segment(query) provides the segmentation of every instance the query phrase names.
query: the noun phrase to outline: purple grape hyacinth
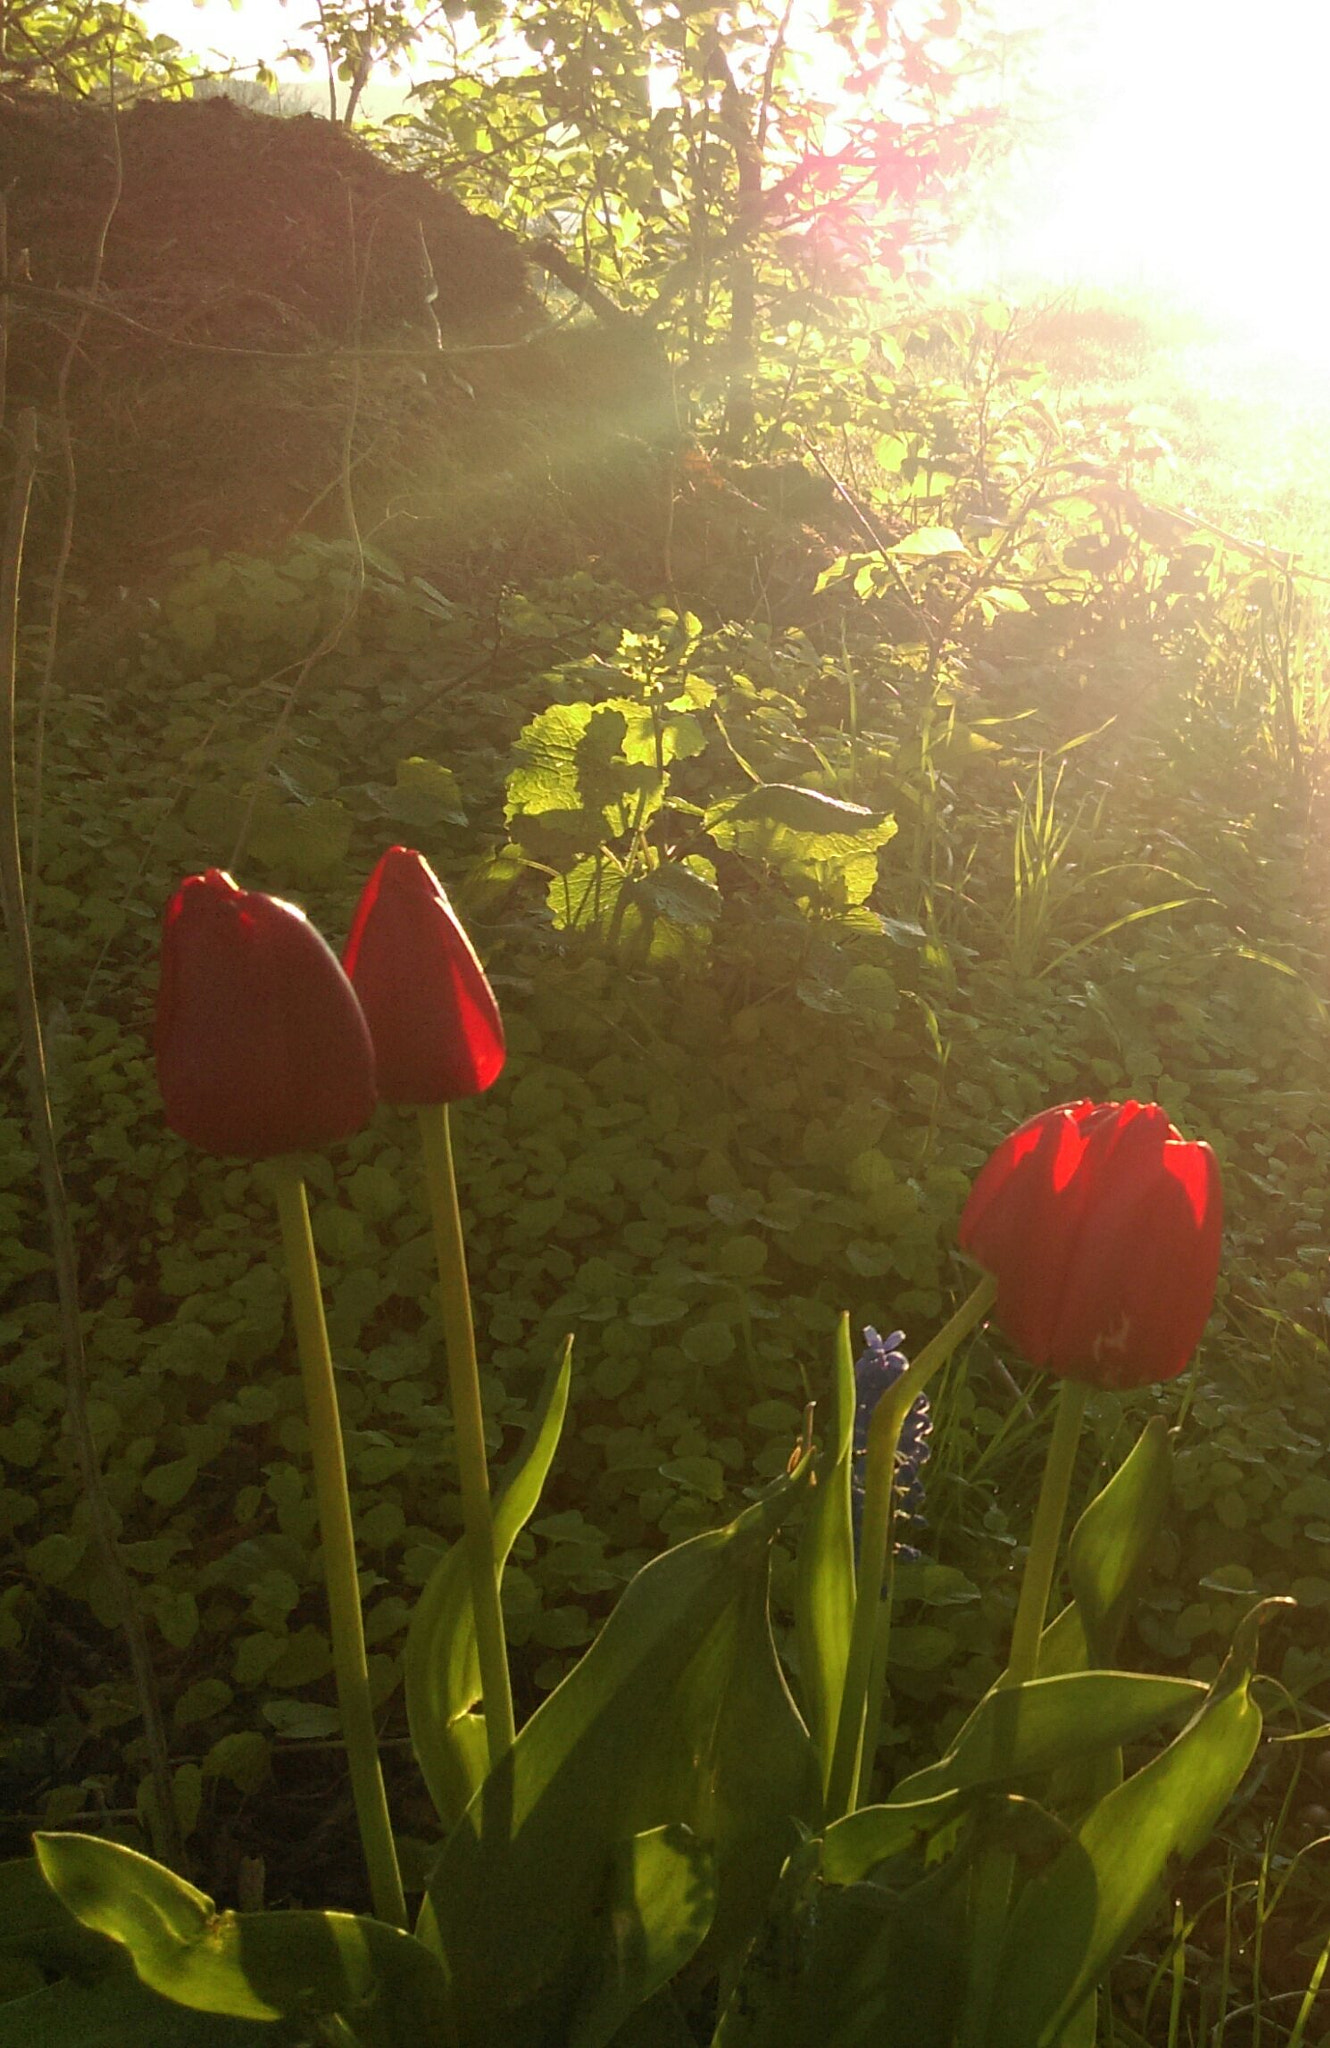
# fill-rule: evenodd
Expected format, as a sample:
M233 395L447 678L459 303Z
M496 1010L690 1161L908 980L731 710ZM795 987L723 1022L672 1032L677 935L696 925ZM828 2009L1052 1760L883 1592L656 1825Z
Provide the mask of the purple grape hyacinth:
M851 1506L857 1554L865 1496L865 1468L869 1429L878 1401L907 1368L908 1360L900 1347L904 1342L904 1333L898 1330L885 1339L871 1326L864 1327L865 1350L854 1366L857 1398L853 1433L851 1471ZM908 1412L903 1425L896 1456L896 1494L894 1519L898 1531L905 1522L921 1522L924 1499L922 1468L931 1453L931 1410L926 1394L921 1394ZM917 1557L919 1552L897 1542L894 1546L899 1557Z

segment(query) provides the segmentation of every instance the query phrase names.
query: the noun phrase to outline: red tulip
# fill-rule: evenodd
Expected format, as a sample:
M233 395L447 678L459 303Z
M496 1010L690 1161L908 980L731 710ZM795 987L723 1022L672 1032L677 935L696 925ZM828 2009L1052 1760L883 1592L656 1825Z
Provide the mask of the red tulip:
M997 1279L996 1318L1032 1363L1062 1377L1118 1389L1173 1378L1183 1370L1198 1342L1211 1307L1219 1261L1222 1203L1218 1165L1208 1145L1184 1140L1157 1105L1078 1102L1042 1112L1010 1135L981 1170L962 1215L959 1244Z
M380 1095L389 1103L421 1105L444 1103L484 1091L497 1079L505 1061L505 1043L499 1011L485 973L434 872L419 853L397 845L384 854L365 887L356 910L343 962L364 1010L374 1042Z
M208 1153L259 1159L329 1144L366 1124L376 1103L371 1037L353 991L330 948L300 910L268 895L242 891L229 875L212 868L183 882L166 911L155 1035L157 1071L169 1125Z

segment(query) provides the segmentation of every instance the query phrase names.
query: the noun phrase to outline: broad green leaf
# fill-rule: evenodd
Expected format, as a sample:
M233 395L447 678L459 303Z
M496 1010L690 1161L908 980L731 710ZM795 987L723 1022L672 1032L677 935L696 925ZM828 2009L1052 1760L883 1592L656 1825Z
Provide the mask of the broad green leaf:
M672 1992L667 1988L634 2013L615 2037L611 2048L696 2048L696 2038Z
M1083 1623L1091 1663L1101 1666L1111 1665L1140 1578L1157 1539L1171 1491L1171 1454L1167 1426L1162 1417L1153 1417L1122 1466L1082 1514L1073 1531L1068 1550L1068 1572L1072 1592Z
M638 901L647 909L681 924L706 926L715 923L721 914L722 902L713 866L700 856L689 855L680 861L664 861L638 882Z
M91 1978L118 1961L121 1951L104 1936L85 1928L61 1901L45 1879L35 1856L0 1862L0 1962L27 1958L52 1971L68 1971Z
M705 814L705 829L722 844L740 852L764 852L785 833L800 837L834 835L880 844L895 829L892 821L864 806L839 799L817 790L789 784L762 784L714 806Z
M984 1698L959 1733L950 1753L936 1764L906 1778L895 1787L889 1804L927 1800L945 1792L987 1785L1005 1785L1020 1778L1044 1774L1097 1749L1116 1748L1149 1732L1163 1719L1197 1705L1206 1688L1197 1681L1103 1671L1092 1671L1030 1681L1022 1685L994 1687Z
M547 903L555 930L574 929L605 932L615 919L620 897L626 885L622 871L605 853L597 852L584 859L578 860L550 879L547 892Z
M770 1684L755 1669L750 1599L765 1599L770 1541L804 1490L806 1466L724 1529L695 1537L648 1563L629 1585L592 1648L523 1728L512 1751L484 1782L446 1843L432 1874L420 1932L447 1958L464 2036L493 2048L540 2048L584 1994L608 1887L624 1842L644 1830L679 1822L717 1852L717 1885L723 1902L730 1877L724 1866L734 1794L723 1780L742 1709L730 1700L731 1689L757 1685L764 1699ZM744 1880L770 1888L797 1833L785 1783L749 1792L760 1808L746 1819L748 1841L763 1833L776 1851L766 1872L745 1871Z
M1073 1840L1021 1894L1007 1928L999 1961L988 2048L1052 2048L1082 2003L1149 1916L1165 1880L1203 1846L1245 1772L1260 1736L1261 1716L1249 1693L1260 1613L1276 1603L1264 1602L1246 1618L1219 1680L1192 1721L1163 1753L1100 1801L1080 1825Z
M827 1830L822 1845L822 1872L829 1882L842 1885L859 1882L876 1866L902 1854L956 1818L960 1805L960 1791L945 1791L931 1798L861 1808L833 1823Z
M688 709L654 706L634 699L617 698L608 700L605 707L619 714L624 722L621 750L626 761L639 765L667 765L675 760L694 757L705 750L706 740L702 727Z
M802 1706L819 1756L825 1791L843 1689L855 1597L855 1573L850 1488L853 1427L856 1399L849 1317L842 1315L837 1334L830 1401L799 1543L795 1597L795 1618Z
M465 825L468 821L454 772L443 764L419 756L397 761L394 786L368 785L366 793L386 815L395 821L416 828L435 826L442 822Z
M514 837L522 847L557 859L572 851L591 851L603 836L603 824L597 810L584 799L579 770L594 709L589 703L550 706L523 729L515 745L517 764L508 777L505 816Z
M317 797L310 802L293 803L280 800L275 794L270 801L257 804L250 833L250 852L253 858L278 872L303 881L324 878L344 863L351 840L352 812L331 797Z
M714 1739L714 1788L708 1809L695 1825L710 1837L717 1865L717 1905L705 1952L708 1961L722 1966L741 1952L765 1914L772 1889L796 1839L795 1820L814 1828L821 1820L823 1795L817 1754L788 1689L772 1640L765 1577L754 1573L741 1594L732 1667L734 1677L721 1698Z
M447 1981L436 1957L411 1935L377 1921L341 1913L303 1912L218 1913L212 1900L151 1859L113 1843L79 1834L38 1834L34 1842L43 1873L66 1907L87 1927L125 1945L140 1980L159 1995L199 2011L250 2020L339 2016L367 2048L397 2048L408 2039L446 2047L455 2041Z
M952 1912L921 1887L901 1895L878 1885L830 1886L809 1872L818 1848L814 1843L788 1869L767 1924L752 1949L714 2037L713 2048L951 2048L959 1991L964 1975L959 1932Z
M1085 1670L1090 1666L1084 1628L1078 1607L1074 1601L1068 1604L1042 1632L1038 1656L1038 1677L1047 1678Z
M0 2048L274 2048L292 2038L281 2024L239 2020L187 2009L156 1994L139 1981L126 1957L117 1968L92 1982L64 1978L24 1997L0 2003Z
M791 785L771 784L752 788L711 808L705 815L704 826L721 849L766 862L777 870L798 896L819 898L844 909L866 900L877 878L877 850L893 837L897 829L894 818L813 790Z
M885 551L892 556L909 559L929 559L947 555L964 555L968 552L961 536L952 529L927 525L905 536Z
M598 704L552 705L528 724L515 744L518 763L508 778L506 816L516 839L537 851L562 843L564 850L590 851L602 838L618 839L646 825L659 809L666 787L669 762L701 752L706 739L695 718L625 698L612 698Z
M439 1561L417 1600L408 1631L404 1657L405 1693L413 1748L444 1829L456 1822L487 1770L488 1750L483 1717L474 1711L482 1697L473 1612L464 1547L458 1542ZM517 1535L536 1509L558 1443L566 1411L571 1371L572 1341L570 1337L541 1390L529 1428L509 1468L494 1507L495 1552L500 1576Z
M1116 1663L1118 1644L1165 1515L1171 1491L1171 1450L1167 1426L1160 1416L1151 1419L1124 1463L1084 1511L1071 1535L1068 1563L1074 1599L1042 1634L1037 1671L1042 1678ZM1072 1761L1049 1791L1050 1802L1065 1814L1083 1812L1122 1780L1122 1756L1117 1750Z
M604 1951L567 2036L565 2048L608 2048L625 2021L678 1973L696 1952L709 1931L716 1904L714 1860L686 1827L674 1824L639 1834L621 1846L612 1866L604 1923Z

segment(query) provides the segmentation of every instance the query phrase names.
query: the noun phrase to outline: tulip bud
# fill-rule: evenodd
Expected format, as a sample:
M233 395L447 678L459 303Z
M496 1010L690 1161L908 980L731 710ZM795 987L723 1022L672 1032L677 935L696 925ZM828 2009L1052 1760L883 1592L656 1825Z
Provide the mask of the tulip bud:
M959 1244L997 1279L996 1319L1033 1364L1057 1375L1103 1387L1123 1388L1173 1378L1184 1369L1199 1340L1212 1304L1220 1253L1222 1198L1217 1162L1207 1144L1185 1141L1157 1105L1078 1102L1043 1112L1009 1135L977 1176L960 1223Z
M359 899L343 961L364 1010L374 1042L380 1096L389 1103L420 1105L445 1103L484 1091L497 1079L505 1060L504 1034L496 1001L477 956L433 870L419 853L398 845L383 855Z
M165 915L155 1036L158 1079L170 1128L209 1153L258 1159L325 1145L352 1134L368 1121L375 1104L373 1049L355 994L330 948L299 909L268 895L241 890L228 874L212 868L183 882Z

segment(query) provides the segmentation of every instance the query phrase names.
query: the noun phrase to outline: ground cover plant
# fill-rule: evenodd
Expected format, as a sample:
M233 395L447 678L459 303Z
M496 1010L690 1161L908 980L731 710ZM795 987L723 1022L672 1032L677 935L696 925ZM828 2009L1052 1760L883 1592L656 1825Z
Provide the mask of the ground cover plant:
M522 534L529 483L511 478L498 549L318 528L265 555L193 556L129 599L68 586L47 671L59 443L45 417L47 501L24 587L19 743L28 892L56 1131L76 1227L91 1428L165 1715L171 1791L160 1797L83 1472L72 1454L51 1259L17 1076L3 1137L0 1509L12 1564L0 1589L6 1849L61 1828L150 1851L175 1827L185 1877L222 1903L368 1910L341 1742L301 1385L263 1176L193 1154L165 1128L148 1052L161 912L184 875L230 864L244 887L297 898L328 933L347 933L360 881L392 840L420 846L449 886L489 966L509 1041L501 1079L454 1114L489 1448L496 1475L509 1468L572 1331L568 1414L540 1504L514 1535L502 1589L517 1724L534 1726L656 1554L752 1516L785 1516L771 1548L774 1635L813 1734L797 1554L818 1489L785 1481L812 1400L823 1471L849 1411L840 1323L895 1329L917 1359L974 1282L955 1242L969 1187L1002 1133L1059 1100L1152 1101L1220 1157L1228 1221L1215 1315L1188 1374L1155 1391L1092 1390L1072 1480L1074 1514L1100 1492L1154 1417L1174 1425L1173 1485L1118 1653L1124 1666L1212 1684L1249 1607L1291 1591L1301 1604L1264 1632L1258 1695L1278 1736L1316 1731L1326 1711L1325 1109L1324 910L1314 584L1215 500L1201 508L1170 474L1159 422L1042 369L1039 322L996 306L838 299L827 274L791 276L788 241L756 265L755 363L737 369L712 346L731 318L734 127L693 139L694 223L715 259L666 300L663 344L691 410L668 448L634 441L606 501L643 525L569 568ZM410 1616L463 1531L456 1434L410 1119L388 1110L307 1171L354 1501L370 1686L406 1892L422 1893L441 1829L409 1758ZM925 1516L895 1574L892 1662L875 1791L936 1767L1005 1668L1051 1396L997 1326L979 1327L935 1377ZM1211 1848L1167 1881L1174 1908L1126 1947L1096 2021L1104 2042L1317 2039L1325 1923L1320 1748L1266 1743ZM677 218L622 266L597 215L584 280L636 308L676 261ZM9 1951L4 1990L31 1996L76 1953L48 1927L45 1960ZM679 2002L699 2040L717 2020L690 1978ZM533 198L586 169L576 153L544 164ZM790 1997L744 2022L789 2026Z

